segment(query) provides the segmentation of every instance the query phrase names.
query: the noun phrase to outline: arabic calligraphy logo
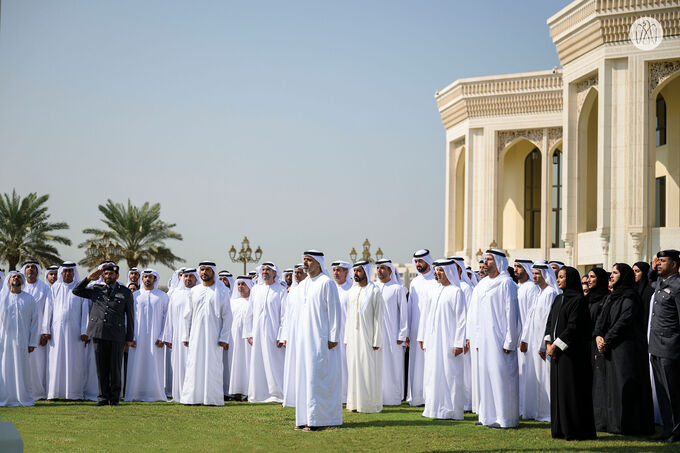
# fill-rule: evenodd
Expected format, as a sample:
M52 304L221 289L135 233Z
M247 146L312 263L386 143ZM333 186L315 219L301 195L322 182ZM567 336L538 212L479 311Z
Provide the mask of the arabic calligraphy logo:
M634 21L634 22L631 26L629 34L632 42L639 50L653 50L660 44L663 39L663 29L660 23L656 19L649 17L641 17Z

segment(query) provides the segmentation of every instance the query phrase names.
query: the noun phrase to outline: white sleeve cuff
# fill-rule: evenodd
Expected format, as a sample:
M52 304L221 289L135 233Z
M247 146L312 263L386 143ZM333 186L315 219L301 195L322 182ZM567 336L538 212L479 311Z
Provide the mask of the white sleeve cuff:
M558 338L554 340L554 345L561 349L563 351L567 349L568 345L565 343L559 338Z
M546 335L544 338L544 342L548 342L551 341L551 337L550 335Z

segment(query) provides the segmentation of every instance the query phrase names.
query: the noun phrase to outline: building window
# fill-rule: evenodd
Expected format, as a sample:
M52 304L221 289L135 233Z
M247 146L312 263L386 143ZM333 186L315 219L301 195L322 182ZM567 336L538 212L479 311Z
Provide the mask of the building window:
M655 181L655 227L666 227L666 177L664 176L662 177L657 177Z
M539 149L535 148L529 154L525 160L525 178L524 211L524 244L525 248L540 248L540 214L541 192L541 155Z
M661 94L658 94L656 101L656 146L658 147L666 145L666 104L665 100Z
M562 174L561 167L562 153L560 149L556 149L553 154L552 159L551 197L552 201L551 224L551 247L556 248L564 248L564 243L561 237L562 198Z

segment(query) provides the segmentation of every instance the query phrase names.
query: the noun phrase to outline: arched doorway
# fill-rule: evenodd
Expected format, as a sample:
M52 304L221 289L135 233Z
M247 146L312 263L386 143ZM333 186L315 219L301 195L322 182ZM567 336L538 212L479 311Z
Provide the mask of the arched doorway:
M676 202L680 197L680 72L664 83L653 93L651 101L654 108L652 143L655 153L654 174L655 178L654 189L652 193L653 201L652 226L657 227L680 227L680 204Z
M465 215L465 202L466 198L465 187L465 175L466 171L465 164L465 147L463 147L459 150L459 154L456 162L455 177L455 204L456 208L455 223L455 237L454 242L456 251L461 251L464 249Z
M511 144L501 155L501 180L500 193L501 229L502 247L507 249L540 248L541 220L541 154L534 144L527 139L521 138Z
M598 185L598 94L597 89L591 88L584 101L580 114L578 124L578 232L596 231L597 227Z

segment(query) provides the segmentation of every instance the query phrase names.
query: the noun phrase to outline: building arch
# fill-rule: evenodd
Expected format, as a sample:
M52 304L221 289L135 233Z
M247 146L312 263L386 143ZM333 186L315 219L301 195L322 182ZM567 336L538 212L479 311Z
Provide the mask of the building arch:
M599 158L598 147L598 90L594 87L590 87L585 97L579 114L577 130L578 144L577 150L578 186L577 205L578 209L577 224L577 232L583 232L595 231L597 227L597 218L598 200L600 196L598 188L598 162Z
M539 148L531 141L524 137L518 137L510 142L503 150L500 155L500 172L501 176L500 193L500 233L502 247L507 249L540 248L541 167L542 156Z
M548 155L549 157L549 185L550 189L549 204L550 208L549 221L549 239L551 248L564 248L564 242L562 238L563 229L562 225L564 209L563 200L565 158L562 141L561 139L550 148Z
M454 247L457 252L464 250L465 226L465 216L466 192L465 188L466 172L466 165L465 146L461 146L457 151L455 158L455 204L456 208L455 219L455 226Z
M680 206L670 201L680 199L680 71L676 71L653 90L650 97L650 150L654 179L651 194L651 227L680 227Z

